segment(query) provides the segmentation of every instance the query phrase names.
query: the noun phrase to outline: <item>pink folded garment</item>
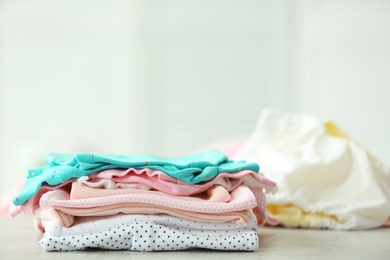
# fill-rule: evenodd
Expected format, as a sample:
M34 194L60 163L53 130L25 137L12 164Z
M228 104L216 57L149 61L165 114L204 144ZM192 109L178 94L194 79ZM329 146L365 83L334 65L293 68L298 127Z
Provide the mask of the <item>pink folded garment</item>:
M133 185L140 185L135 188L146 190L151 190L152 188L144 184L134 183L116 183L113 181L108 179L104 179L96 180L92 182L88 181L88 177L84 176L85 177L81 177L76 181L80 184L85 185L89 187L106 189L127 188L134 188ZM256 216L260 227L266 222L272 225L277 225L278 223L276 220L266 213L266 198L262 188L252 187L251 190L254 194L257 202L257 206L254 210ZM225 194L225 200L229 199L228 194ZM210 188L206 193L211 193L212 188ZM219 189L222 189L221 186L215 186L213 187L219 187ZM126 191L121 191L122 193Z
M233 173L222 173L218 175L212 180L208 182L200 184L191 185L182 181L175 179L160 171L149 169L137 169L131 168L126 170L118 169L112 169L98 172L88 176L89 180L93 182L99 181L103 179L111 180L117 183L140 183L151 187L156 190L162 191L168 194L179 196L187 196L200 193L215 185L219 185L230 191L242 184L244 184L249 187L254 187L263 188L267 193L270 192L274 193L277 191L277 187L276 183L266 178L263 173L258 173L248 170L240 171Z
M17 206L12 203L11 202L8 211L9 216L14 217L22 213L27 214L27 213L31 213L38 209L40 207L39 205L39 201L42 195L46 193L55 189L62 189L69 192L71 187L71 183L75 181L74 180L70 180L56 186L53 186L43 185L35 195L26 202L21 205Z
M211 187L206 191L195 195L189 196L175 196L164 193L159 191L139 189L133 189L129 188L125 189L100 189L92 188L86 185L73 182L70 194L70 200L89 199L98 198L119 195L129 195L131 194L143 197L149 198L153 198L157 196L163 197L164 202L166 199L184 201L185 203L198 201L203 203L212 202L228 202L231 200L231 196L228 191L224 188L220 186L215 186Z
M17 206L12 203L12 197L18 192L14 192L14 195L10 197L8 205L8 212L9 216L14 217L22 213L25 214L33 212L39 208L39 201L42 195L49 191L56 189L63 189L69 191L71 190L71 184L76 180L72 179L56 186L43 185L35 195L26 202L21 205ZM130 184L119 184L121 183L116 184L114 183L115 188L123 188L146 189L153 189L146 185L138 183ZM102 186L107 185L107 180L103 180L98 186ZM94 184L90 183L93 188ZM89 178L85 176L87 179Z
M201 213L182 210L178 210L165 207L161 207L154 205L147 205L140 203L124 203L122 204L108 205L95 208L68 208L59 206L43 210L38 210L34 215L39 219L52 221L66 227L72 226L75 217L96 216L109 216L119 214L129 214L168 215L188 220L199 221L203 221L217 223L221 223L232 222L243 226L248 224L253 214L253 210L246 210L213 214Z
M225 188L226 190L231 191L240 185L246 185L251 189L255 196L257 202L257 206L254 210L259 226L265 225L265 222L272 225L277 225L278 221L266 213L266 197L264 193L274 193L277 191L277 187L276 183L266 178L263 173L258 173L246 170L233 173L221 173L214 179L208 182L201 184L191 185L171 177L160 171L149 169L144 169L140 170L131 168L126 170L118 169L112 169L99 172L83 178L89 178L89 181L85 179L79 181L89 186L95 186L99 181L99 185L108 186L110 185L103 180L112 181L118 184L133 183L143 184L150 187L164 192L168 194L180 196L187 196L200 193L215 185L219 185Z
M133 190L130 193L111 195L107 192L112 191L120 193L130 189L118 189L114 190L96 189L73 183L72 192L72 197L84 197L80 199L72 199L69 193L61 189L48 192L43 195L40 201L41 209L36 211L36 216L41 219L50 220L65 226L71 226L74 220L67 215L75 216L99 216L112 215L120 213L131 214L167 214L185 219L214 222L235 222L243 225L247 224L253 215L252 208L256 207L256 201L252 192L246 186L240 186L230 193L231 199L227 202L220 202L225 200L221 187L217 187L211 191L208 195L201 194L193 197L181 197L168 195L157 191ZM57 216L55 212L59 212ZM66 218L63 214L67 214Z
M163 206L175 209L214 214L214 213L229 212L251 209L258 206L254 195L248 187L244 186L240 186L233 190L230 195L221 187L213 188L207 196L203 193L188 197L184 196L173 196L157 191L126 189L118 189L112 190L91 188L77 183L72 183L72 187L69 199L65 196L57 196L57 194L70 194L62 190L54 190L44 194L40 200L40 205L43 209L51 207L84 208L88 208L127 203L143 203L149 205ZM226 196L229 196L230 200L228 202Z
M221 173L216 178L209 182L196 185L190 185L179 180L175 179L160 171L148 169L131 169L126 170L114 169L103 171L89 175L90 182L97 182L105 179L114 181L117 183L132 183L141 187L139 188L146 189L149 187L172 195L187 196L200 193L215 185L219 185L230 191L242 184L244 184L252 188L258 188L263 190L267 193L270 192L274 193L277 190L276 183L269 180L261 173L256 173L252 171L241 171L233 173ZM15 216L23 211L27 211L31 207L36 206L41 196L48 191L57 188L65 186L73 181L69 181L57 186L42 186L38 194L37 194L27 202L18 207L15 206L10 209L10 215ZM88 184L85 180L84 183Z
M88 177L84 177L78 181L90 186L97 187L95 185L111 187L106 182L117 181L113 188L124 186L127 184L133 184L142 189L156 189L172 195L185 196L201 193L213 186L219 185L230 191L236 188L240 185L244 184L250 188L254 194L257 202L257 206L255 210L259 225L263 225L265 221L273 225L277 224L276 220L266 214L266 205L264 192L276 192L277 188L275 183L269 180L261 173L256 173L252 171L241 171L233 173L222 173L210 182L196 185L191 185L171 177L160 171L148 169L144 169L140 170L136 169L121 170L117 169L111 169L93 174ZM62 187L69 190L71 180L58 186L43 186L35 196L27 202L19 206L11 206L9 213L11 216L15 216L22 212L33 211L39 207L39 201L42 195L51 190Z

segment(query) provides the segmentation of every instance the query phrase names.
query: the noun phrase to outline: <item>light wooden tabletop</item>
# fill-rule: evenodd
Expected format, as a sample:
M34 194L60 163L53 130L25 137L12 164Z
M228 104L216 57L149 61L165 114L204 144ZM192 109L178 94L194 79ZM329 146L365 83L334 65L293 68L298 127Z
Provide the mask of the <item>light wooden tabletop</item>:
M383 228L365 231L339 231L272 228L263 228L259 229L260 247L257 252L226 252L206 250L196 250L165 252L148 252L114 251L93 250L73 252L46 252L39 246L38 242L42 234L33 227L33 219L29 216L18 216L12 219L6 216L0 216L1 229L0 242L0 259L54 259L58 260L65 259L122 259L120 258L145 260L154 259L166 259L205 260L209 259L216 260L221 259L225 260L234 259L270 259L274 260L281 259L370 259L374 260L381 259L390 259L390 228Z

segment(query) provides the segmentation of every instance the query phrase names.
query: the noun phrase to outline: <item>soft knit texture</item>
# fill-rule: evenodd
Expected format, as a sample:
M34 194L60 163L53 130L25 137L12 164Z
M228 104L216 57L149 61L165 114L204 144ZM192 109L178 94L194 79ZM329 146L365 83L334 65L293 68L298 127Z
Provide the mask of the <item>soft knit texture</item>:
M77 154L49 154L46 158L46 166L42 168L30 169L22 191L13 199L14 205L20 205L25 202L37 193L41 186L45 183L52 185L58 185L71 179L89 175L96 172L108 169L119 168L140 168L138 169L146 168L159 170L174 178L181 180L190 184L194 184L209 181L215 178L219 174L223 172L227 172L231 173L243 170L259 171L259 166L255 163L248 163L245 161L229 161L227 157L221 152L214 150L210 150L202 153L182 157L170 158L165 158L148 155L133 155L129 156L117 155Z
M213 223L185 220L171 216L153 215L117 215L109 217L92 217L78 218L74 226L67 228L50 221L43 221L43 225L45 233L39 244L47 251L64 251L83 250L87 248L99 248L109 250L156 251L163 251L180 250L194 248L203 248L217 250L231 250L252 251L258 249L258 237L256 231L256 222L254 216L246 226L239 226L233 223Z

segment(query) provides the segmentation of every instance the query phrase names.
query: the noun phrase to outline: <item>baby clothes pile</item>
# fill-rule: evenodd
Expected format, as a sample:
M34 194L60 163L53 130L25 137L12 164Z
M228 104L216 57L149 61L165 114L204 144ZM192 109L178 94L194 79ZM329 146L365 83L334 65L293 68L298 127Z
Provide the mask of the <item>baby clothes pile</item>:
M87 154L50 154L46 156L46 167L29 170L23 189L13 200L13 205L10 209L10 215L15 216L22 212L31 212L36 218L37 227L45 232L39 244L47 251L59 251L82 250L89 248L98 248L110 250L161 251L203 248L219 250L233 250L252 251L258 248L257 226L265 223L276 224L274 220L266 215L265 193L276 193L277 185L260 173L258 164L244 161L231 161L222 153L215 150L210 150L205 152L193 155L168 159L149 155L128 156Z

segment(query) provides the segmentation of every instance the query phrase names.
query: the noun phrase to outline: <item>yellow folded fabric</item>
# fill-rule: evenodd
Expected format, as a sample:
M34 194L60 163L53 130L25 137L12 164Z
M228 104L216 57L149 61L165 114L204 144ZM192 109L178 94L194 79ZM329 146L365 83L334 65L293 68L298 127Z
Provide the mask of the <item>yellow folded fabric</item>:
M340 224L343 223L334 215L328 215L322 212L306 212L299 207L295 205L289 204L285 205L269 204L267 206L267 212L277 219L282 225L289 227L300 227L307 228L311 226L318 225L322 223L331 222L336 222Z

